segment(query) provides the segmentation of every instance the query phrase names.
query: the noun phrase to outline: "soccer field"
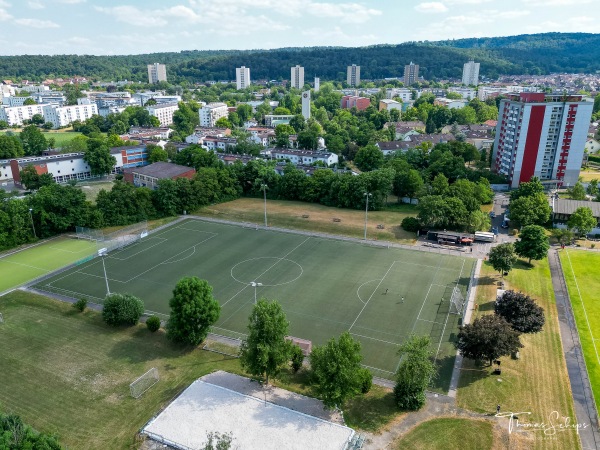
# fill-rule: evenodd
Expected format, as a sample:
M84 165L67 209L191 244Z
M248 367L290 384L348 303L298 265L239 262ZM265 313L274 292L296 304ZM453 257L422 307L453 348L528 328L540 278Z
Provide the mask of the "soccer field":
M598 292L600 292L600 254L594 252L565 250L559 253L575 319L590 381L596 404L596 408L600 410L600 305L598 301Z
M45 274L82 259L95 253L96 246L87 241L64 238L57 238L48 240L38 245L32 246L26 249L7 253L0 258L0 292L11 289Z
M207 280L214 288L214 295L222 305L221 315L212 332L236 338L244 338L255 296L279 300L290 322L290 335L311 340L318 345L348 329L362 344L365 365L377 376L391 379L398 365L397 347L412 333L430 335L441 372L436 388L447 391L455 353L451 342L457 330L458 315L450 314L450 296L456 286L465 296L475 259L367 245L353 242L194 220L186 220L151 235L135 244L109 254L104 260L111 292L127 292L143 298L147 310L167 316L169 312L168 302L176 282L183 276L197 276ZM40 290L100 302L107 292L101 259L97 258L45 280L34 287ZM260 283L255 292L252 282Z

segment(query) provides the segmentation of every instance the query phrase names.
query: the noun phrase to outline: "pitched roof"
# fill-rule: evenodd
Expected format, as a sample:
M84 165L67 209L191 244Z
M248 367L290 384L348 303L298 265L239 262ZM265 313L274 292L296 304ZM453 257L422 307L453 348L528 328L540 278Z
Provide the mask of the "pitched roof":
M595 218L600 218L600 202L586 201L566 199L556 199L554 202L553 212L557 214L564 214L569 215L574 213L577 208L583 207L587 207L591 209L593 214ZM552 202L550 199L550 203L552 207Z

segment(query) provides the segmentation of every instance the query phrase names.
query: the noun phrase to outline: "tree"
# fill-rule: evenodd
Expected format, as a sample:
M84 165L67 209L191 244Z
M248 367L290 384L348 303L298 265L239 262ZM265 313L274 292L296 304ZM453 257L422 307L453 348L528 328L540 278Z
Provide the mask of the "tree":
M394 388L394 395L397 406L401 409L408 410L418 410L424 405L426 400L425 391L437 373L437 368L433 361L433 355L430 349L431 341L429 336L421 336L411 335L408 340L401 345L398 352L401 361L396 374L396 384Z
M35 430L30 426L24 423L19 415L11 414L4 414L0 413L0 448L10 450L26 450L30 449L41 450L63 450L56 436L40 433Z
M290 351L290 356L292 368L293 372L295 373L299 371L303 364L304 358L304 354L301 348L297 345L292 345Z
M1 134L0 137L0 159L4 159L15 158L23 156L24 152L22 144L20 140L17 136Z
M20 137L24 151L25 156L40 156L44 150L48 148L47 142L44 136L37 126L33 125L29 125L24 128L20 133Z
M275 146L282 148L289 148L289 135L295 134L295 130L291 126L287 124L278 124L275 128L275 133L276 139Z
M44 118L42 114L35 114L31 117L30 122L31 124L40 125L44 124Z
M551 212L551 208L546 196L542 193L538 193L530 196L523 196L511 201L509 205L511 222L518 224L520 226L533 225L543 225L547 223L550 217Z
M468 219L467 228L469 232L473 233L477 231L484 231L489 230L491 225L491 221L489 215L480 210L470 211Z
M136 325L144 311L144 304L142 300L130 294L124 294L112 293L114 294L107 295L104 301L102 313L103 320L108 324L113 326L122 325Z
M544 228L537 225L529 225L522 228L519 235L519 239L514 243L515 253L519 256L528 259L528 263L531 264L531 260L540 260L546 257L549 247L549 241Z
M362 359L360 343L356 340L346 331L341 334L338 340L332 338L324 345L315 347L312 351L310 357L312 378L315 384L315 389L325 406L331 408L342 407L346 401L360 393L364 375L361 363Z
M106 144L102 138L94 138L87 141L87 148L84 154L84 161L88 163L92 175L106 175L112 171L116 163L116 158L111 155L109 147Z
M573 237L573 232L568 229L564 228L554 228L553 230L552 228L552 233L553 237L555 237L560 244L563 245L567 244L572 241Z
M575 230L575 231L579 237L584 236L591 232L598 224L597 220L594 216L592 210L588 207L578 207L569 218L567 224L570 230Z
M254 306L250 316L248 328L249 332L247 338L242 344L240 354L240 361L243 368L253 376L265 376L265 383L268 384L269 378L277 376L282 366L289 361L290 343L284 339L288 334L289 323L281 306L277 301L269 301L261 298Z
M215 126L218 128L229 128L229 129L233 128L233 124L229 121L229 119L225 117L221 117L215 122Z
M362 171L371 171L379 168L383 165L384 159L383 152L376 146L371 144L364 147L360 148L355 157L354 161L357 167Z
M569 194L572 200L585 200L586 198L586 190L580 182L577 182L572 188L568 190L568 194Z
M148 161L151 163L160 162L164 162L168 161L168 155L167 151L161 148L160 146L152 144L147 145L148 155Z
M587 194L593 197L597 197L600 192L599 185L598 187L599 181L596 179L592 179L594 180L589 181L588 185L586 189Z
M23 106L36 105L37 103L34 98L30 97L29 97L23 102Z
M513 329L521 333L537 333L541 331L545 322L544 309L536 304L535 301L525 294L509 290L504 292L500 298L495 303L495 314L501 316L511 325Z
M468 324L460 327L457 339L454 344L462 356L475 360L487 360L491 365L494 360L500 357L509 355L516 352L523 347L519 338L520 333L512 328L510 324L502 317L498 315L487 314L476 319L472 324Z
M491 249L489 255L489 261L493 268L498 271L504 276L504 273L509 272L512 268L515 263L516 263L517 257L515 253L514 246L512 243L504 243L496 246Z
M393 185L393 193L397 196L399 202L404 197L408 197L410 202L414 198L415 198L418 192L422 189L424 182L418 170L414 169L407 169L409 170L397 172L394 178Z
M530 197L535 195L544 193L544 188L540 180L536 177L532 177L530 181L526 182L520 183L519 187L515 190L511 191L510 196L511 201L515 200L521 197Z
M44 186L54 183L54 180L52 175L48 173L45 173L41 175L38 174L34 166L28 163L20 172L21 181L25 188L29 190L37 190Z
M220 305L214 298L212 294L212 288L207 281L194 277L184 277L178 281L173 292L173 296L169 302L171 311L167 326L168 336L175 341L186 344L196 346L205 339L211 326L217 321L220 315Z

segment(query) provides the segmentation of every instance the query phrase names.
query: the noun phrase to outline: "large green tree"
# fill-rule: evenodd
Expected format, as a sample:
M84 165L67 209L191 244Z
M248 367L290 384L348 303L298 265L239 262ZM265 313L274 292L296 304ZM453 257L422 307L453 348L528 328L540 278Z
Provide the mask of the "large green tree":
M511 243L504 243L496 246L491 249L489 255L489 261L493 268L499 272L504 276L504 273L509 272L517 261L517 257L515 253L514 245Z
M575 231L580 237L586 235L592 231L598 224L598 220L594 216L591 208L587 207L578 207L571 215L568 220L567 224L570 229Z
M44 150L48 149L48 144L46 139L42 133L36 125L30 125L23 128L19 135L21 140L25 156L40 156Z
M376 146L371 144L366 146L359 149L354 159L354 162L359 169L363 171L369 171L374 170L379 168L383 165L384 159L383 152Z
M537 193L530 196L521 196L514 200L511 199L509 207L510 211L510 220L519 226L536 225L543 225L547 223L550 217L551 212L551 208L548 200L543 193Z
M87 149L85 150L84 159L89 165L92 175L105 175L110 173L113 169L116 163L116 158L110 154L110 149L103 138L92 138L87 141Z
M113 293L106 296L103 303L102 315L103 319L107 324L115 326L120 325L136 325L144 311L144 304L142 300L130 294L125 294Z
M21 182L26 189L31 190L37 190L41 187L54 183L53 176L49 173L38 174L36 169L34 165L28 163L20 172Z
M426 400L425 391L430 384L437 373L437 368L433 361L433 355L430 348L431 340L429 336L419 336L413 335L405 342L400 347L398 353L401 361L396 374L396 384L394 388L394 395L396 403L400 409L409 410L418 410L424 405Z
M356 340L346 331L341 334L338 340L332 338L324 345L315 347L310 355L311 375L315 385L315 390L325 405L330 408L342 407L347 400L360 393L364 379L367 375L361 365L362 357L360 343Z
M521 197L530 197L535 195L544 193L544 188L540 180L536 177L532 177L529 182L524 182L520 183L517 189L511 191L510 196L511 201L515 200Z
M277 301L269 301L261 298L254 306L249 319L248 336L242 343L240 355L240 361L243 368L253 376L265 376L265 383L268 384L269 378L277 376L283 366L289 361L291 344L284 338L288 335L289 323L281 306Z
M540 260L546 257L549 247L549 240L543 227L536 225L529 225L522 228L519 235L519 239L514 243L515 252L519 257L527 258L530 264L532 260Z
M8 450L63 450L56 436L40 433L35 430L30 426L23 422L21 418L15 414L4 414L0 413L0 448Z
M585 200L586 198L586 190L581 182L577 182L572 188L568 190L568 192L572 200Z
M171 310L167 326L167 332L169 337L177 342L195 346L201 343L206 337L210 328L219 319L221 307L212 294L212 288L207 281L194 277L183 277L176 285L169 303Z
M514 330L508 322L501 316L494 314L486 314L476 319L472 324L468 324L461 327L454 344L462 356L475 360L486 360L491 365L494 360L500 357L509 355L517 351L523 347L519 337L520 333Z
M4 159L15 158L20 157L24 155L24 151L23 146L20 139L16 136L10 135L0 134L0 159Z
M544 309L536 304L535 301L525 294L509 290L503 293L501 297L496 300L494 308L496 314L501 316L517 331L521 333L537 333L541 331L545 322Z

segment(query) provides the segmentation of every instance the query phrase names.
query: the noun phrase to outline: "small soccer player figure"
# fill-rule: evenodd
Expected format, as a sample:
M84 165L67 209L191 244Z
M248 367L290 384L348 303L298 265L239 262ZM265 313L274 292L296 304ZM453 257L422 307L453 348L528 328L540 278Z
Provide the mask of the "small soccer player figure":
M388 289L386 288L384 295L386 295L388 293Z
M500 405L498 404L496 408L497 414L501 413L500 412L500 408L501 409Z
M404 303L404 297L401 298L401 303Z

